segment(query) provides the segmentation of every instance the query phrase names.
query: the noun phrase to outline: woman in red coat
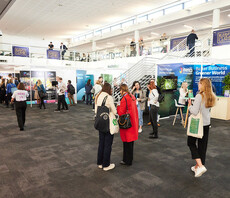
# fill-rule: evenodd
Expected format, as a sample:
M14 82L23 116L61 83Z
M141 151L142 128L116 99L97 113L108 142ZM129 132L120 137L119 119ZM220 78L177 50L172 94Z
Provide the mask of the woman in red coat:
M130 119L131 121L132 127L128 129L120 129L120 133L121 139L123 142L123 159L121 162L121 164L126 165L132 165L133 156L133 152L134 140L135 142L138 138L138 122L139 124L138 116L138 112L136 102L136 100L134 96L130 94L128 87L126 84L122 84L120 87L120 91L122 96L120 103L117 108L118 115L120 116L127 113L127 108L128 106L128 111L130 115ZM127 107L126 104L126 100L127 102Z

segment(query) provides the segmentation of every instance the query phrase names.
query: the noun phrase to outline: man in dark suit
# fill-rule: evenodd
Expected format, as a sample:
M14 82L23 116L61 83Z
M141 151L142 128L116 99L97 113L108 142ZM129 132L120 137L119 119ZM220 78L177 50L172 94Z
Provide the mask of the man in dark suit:
M194 54L195 48L195 40L198 39L197 35L196 35L194 30L193 29L189 35L188 34L187 41L187 45L190 51L189 54L190 57L194 57L195 53Z
M60 46L60 47L62 58L63 61L64 59L64 54L66 53L66 49L67 51L68 49L62 42Z
M54 48L54 46L51 41L49 45L48 44L48 49L51 50L55 49Z

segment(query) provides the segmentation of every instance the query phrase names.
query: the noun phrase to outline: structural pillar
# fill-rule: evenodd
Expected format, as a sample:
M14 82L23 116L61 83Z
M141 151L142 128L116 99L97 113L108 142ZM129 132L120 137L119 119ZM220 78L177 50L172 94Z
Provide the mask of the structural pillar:
M213 19L212 28L214 29L219 28L220 22L220 9L217 9L213 10Z
M139 56L140 55L139 50L139 37L140 39L139 31L137 30L135 30L135 34L134 34L136 46L136 54L137 52L136 56Z
M95 56L97 56L96 51L96 41L92 41L92 60L96 59L97 61L97 57Z

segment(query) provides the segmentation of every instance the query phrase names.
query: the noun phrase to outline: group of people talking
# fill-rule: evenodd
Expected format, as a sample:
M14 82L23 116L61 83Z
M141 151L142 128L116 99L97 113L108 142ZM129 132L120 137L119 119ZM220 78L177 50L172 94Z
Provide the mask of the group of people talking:
M130 92L127 84L120 84L119 90L122 97L116 108L112 95L112 86L108 83L104 83L101 91L97 95L95 99L95 113L97 113L97 109L102 103L107 95L107 99L105 105L109 108L111 113L115 116L117 114L120 116L129 112L132 127L127 129L120 129L120 136L123 143L123 156L120 162L121 165L131 166L133 162L134 143L138 138L138 133L142 132L143 120L143 113L144 107L143 103L147 100L150 105L150 119L153 131L151 134L153 138L158 138L158 123L157 125L158 111L160 106L158 100L159 94L158 88L155 84L154 80L151 80L148 86L149 95L147 99L144 91L142 90L138 81L135 81ZM207 170L205 163L207 148L210 125L210 110L215 105L216 97L212 89L212 82L207 78L201 78L198 85L199 92L196 96L193 105L190 99L188 101L190 114L196 115L200 112L202 113L203 121L203 128L204 134L201 139L189 136L187 138L187 144L191 152L192 157L195 161L195 165L191 167L191 171L193 171L195 177L201 177ZM114 135L114 131L111 130L106 133L99 130L99 142L97 158L97 162L98 168L102 169L105 171L111 170L115 168L115 163L111 163L110 159ZM187 84L183 83L182 88L186 93L187 88ZM182 90L180 94L184 94Z

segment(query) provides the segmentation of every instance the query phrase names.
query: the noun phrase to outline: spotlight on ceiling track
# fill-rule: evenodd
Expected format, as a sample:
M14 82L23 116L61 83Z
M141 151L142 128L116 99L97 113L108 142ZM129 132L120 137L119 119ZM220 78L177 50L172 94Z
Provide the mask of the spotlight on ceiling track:
M230 17L230 14L228 14L228 17Z

